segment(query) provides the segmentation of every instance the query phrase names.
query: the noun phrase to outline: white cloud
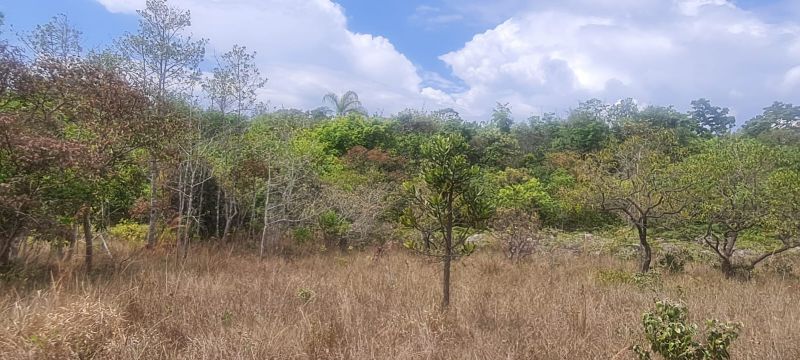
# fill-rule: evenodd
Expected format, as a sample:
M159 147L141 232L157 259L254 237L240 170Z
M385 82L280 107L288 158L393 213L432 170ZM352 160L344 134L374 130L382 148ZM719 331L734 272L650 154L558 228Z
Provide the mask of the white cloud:
M387 38L349 31L342 7L327 0L171 0L169 4L191 11L193 35L211 40L206 54L209 59L225 52L235 44L243 45L257 52L257 60L262 73L269 78L266 88L260 92L261 98L278 107L314 108L322 105L322 95L331 91L339 93L349 90L355 90L369 110L387 113L397 112L408 106L419 106L431 100L421 86L422 80L413 64L402 54L397 51ZM144 6L144 0L97 0L110 11L131 13Z
M423 6L416 9L417 20L432 24L452 21L487 28L457 50L439 57L453 70L451 79L419 70L385 38L349 31L343 8L329 0L169 0L176 6L192 10L194 35L210 38L209 57L222 53L237 43L257 51L260 69L271 80L260 94L276 106L310 108L320 106L323 93L356 90L370 110L388 114L410 107L432 109L451 106L468 119L486 119L496 101L510 102L518 118L544 111L564 112L581 101L594 97L613 102L620 98L634 97L644 104L673 104L683 109L692 100L703 96L739 114L741 123L774 100L799 102L800 77L800 22L782 22L761 12L746 11L726 0L563 0L559 1L497 0L490 2L475 0L444 0L440 7ZM145 0L96 0L115 12L130 12L143 6Z
M800 28L797 23L771 23L724 0L636 1L625 7L615 1L566 0L558 3L518 5L526 10L485 32L477 35L460 49L440 56L450 67L454 76L464 80L469 90L452 95L457 103L467 109L489 109L495 101L510 102L518 115L527 115L527 110L562 111L591 96L611 102L623 97L636 97L643 102L686 107L693 98L706 97L718 104L733 108L746 119L774 100L797 101L800 78L800 60L797 56Z

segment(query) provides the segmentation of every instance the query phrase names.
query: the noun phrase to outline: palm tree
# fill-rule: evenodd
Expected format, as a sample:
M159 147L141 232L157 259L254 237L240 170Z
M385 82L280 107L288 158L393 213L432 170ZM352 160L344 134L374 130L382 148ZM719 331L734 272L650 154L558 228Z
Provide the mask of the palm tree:
M353 113L358 113L363 114L367 112L363 107L358 97L358 94L353 91L347 91L340 97L334 93L328 93L323 98L323 102L331 104L336 116L341 116Z

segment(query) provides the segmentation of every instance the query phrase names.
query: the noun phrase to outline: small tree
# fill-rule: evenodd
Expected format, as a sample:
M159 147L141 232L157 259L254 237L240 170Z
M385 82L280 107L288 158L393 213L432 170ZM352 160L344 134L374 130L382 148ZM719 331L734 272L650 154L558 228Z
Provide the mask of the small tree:
M403 223L412 227L422 222L431 221L435 222L437 235L430 238L435 244L436 253L430 254L439 257L443 260L442 295L442 310L446 310L450 301L450 273L452 260L463 254L468 254L474 249L464 242L473 230L482 228L491 211L487 197L480 183L480 168L469 164L465 155L469 147L461 135L437 135L422 147L423 158L420 176L417 181L404 183L404 188L417 211L407 208L402 218ZM410 243L409 246L419 249L421 244Z
M673 153L676 138L672 132L664 131L647 136L632 136L617 146L608 148L586 161L581 177L583 182L589 189L587 201L603 210L618 214L637 230L641 251L640 272L649 272L652 260L652 252L647 233L652 226L651 221L679 213L685 207L679 196L687 187L676 181L674 163L680 154Z
M776 149L754 140L740 139L721 139L711 141L702 152L689 158L684 165L685 182L691 186L686 194L690 207L687 215L692 220L699 221L707 227L704 239L706 245L718 256L722 272L729 278L739 275L747 277L756 265L767 258L797 245L791 224L787 221L797 208L791 200L797 189L797 183L791 181L793 172L789 171L778 174L782 154ZM750 229L773 230L782 243L781 247L751 259L735 262L734 256L741 233Z

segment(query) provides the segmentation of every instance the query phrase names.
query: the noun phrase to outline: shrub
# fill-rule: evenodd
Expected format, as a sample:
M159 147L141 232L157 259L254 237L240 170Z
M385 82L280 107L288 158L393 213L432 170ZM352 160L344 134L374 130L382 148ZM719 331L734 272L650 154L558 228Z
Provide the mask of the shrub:
M722 323L716 320L708 320L706 326L706 343L701 343L694 340L698 326L687 321L687 310L685 306L667 301L660 301L655 303L655 310L644 314L642 321L645 332L645 337L650 344L650 351L639 345L632 346L634 351L640 360L647 360L652 359L651 352L659 355L666 360L721 360L730 359L729 347L738 336L741 325L736 323Z
M509 260L518 261L532 254L535 248L540 241L539 227L539 223L537 218L521 210L515 209L499 209L495 215L493 223L495 234L500 241L506 256Z
M304 244L310 241L313 237L313 232L307 227L299 227L292 230L292 236L294 240L297 244Z
M145 241L148 230L148 224L141 224L127 220L109 228L109 233L116 238L130 243L141 243Z
M687 261L691 260L691 256L689 252L683 249L671 249L664 252L657 262L658 267L663 269L670 273L680 273L684 272L686 263Z

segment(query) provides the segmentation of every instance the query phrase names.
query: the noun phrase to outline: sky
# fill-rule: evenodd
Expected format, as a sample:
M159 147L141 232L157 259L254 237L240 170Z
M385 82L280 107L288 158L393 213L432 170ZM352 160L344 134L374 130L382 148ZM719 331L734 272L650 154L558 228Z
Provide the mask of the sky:
M172 5L192 11L191 35L208 39L206 70L210 70L214 59L237 43L257 52L257 64L269 80L258 96L277 108L314 108L321 106L324 93L355 90L370 113L389 115L408 108L431 110L452 107L468 120L486 120L497 102L509 103L517 120L548 111L563 115L583 101L596 97L609 103L630 97L643 105L671 105L685 111L692 99L706 97L716 105L730 108L741 124L775 101L800 103L800 0L380 0L169 0ZM142 8L146 0L0 0L0 7L13 34L26 31L62 12L84 33L85 48L103 48L116 38L137 28L136 9Z

